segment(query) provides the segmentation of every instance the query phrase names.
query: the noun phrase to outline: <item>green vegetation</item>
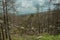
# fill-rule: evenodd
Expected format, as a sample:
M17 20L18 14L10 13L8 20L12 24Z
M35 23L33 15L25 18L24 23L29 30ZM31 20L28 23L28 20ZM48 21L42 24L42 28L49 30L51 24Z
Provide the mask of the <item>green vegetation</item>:
M38 40L60 40L60 35L54 35L56 36L50 35L45 35L40 38L39 36Z
M60 35L48 35L36 36L24 35L26 36L14 37L13 36L13 40L60 40Z

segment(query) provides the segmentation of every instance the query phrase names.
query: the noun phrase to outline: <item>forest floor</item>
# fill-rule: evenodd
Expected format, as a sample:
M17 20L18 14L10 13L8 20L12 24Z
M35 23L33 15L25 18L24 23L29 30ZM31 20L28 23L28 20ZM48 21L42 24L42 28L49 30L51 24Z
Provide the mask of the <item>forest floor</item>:
M12 40L60 40L60 35L44 35L40 36L32 35L24 35L22 36L18 36L20 37L14 36L13 35Z

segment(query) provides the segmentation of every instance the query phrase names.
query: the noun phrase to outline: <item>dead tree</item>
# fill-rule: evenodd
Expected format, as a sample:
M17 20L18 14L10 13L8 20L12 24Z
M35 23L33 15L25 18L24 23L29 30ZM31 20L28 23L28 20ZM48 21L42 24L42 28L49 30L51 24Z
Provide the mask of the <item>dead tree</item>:
M60 9L60 3L58 3L53 5L56 5L55 9L57 12L55 14L55 21L56 19L55 23L56 21L55 26L56 26L55 29L56 34L59 34L60 32L59 28L60 28L59 24L60 25L59 17L60 11L59 13Z
M57 20L59 20L59 16L60 12L59 13L60 9L60 2L57 0L52 0L53 1L54 1L53 5L55 5L55 6L54 10L52 14L53 22L54 27L55 25L54 29L54 33L52 34L58 34L58 30L59 32L60 34L60 30L57 29L60 27L59 24L60 26L60 21ZM59 2L56 3L56 1L57 1Z
M5 39L4 35L5 37L4 33L4 29L2 24L0 22L1 33L0 37L1 35L1 40L5 40Z
M6 39L11 40L9 29L9 25L8 21L9 23L8 15L7 4L7 0L3 0L2 2L3 6L3 10L4 16L4 25L5 29Z
M40 25L40 16L38 15L37 14L38 18L38 31L40 35L40 28L41 30ZM39 10L40 6L37 2L36 6L37 10L36 13L39 14Z

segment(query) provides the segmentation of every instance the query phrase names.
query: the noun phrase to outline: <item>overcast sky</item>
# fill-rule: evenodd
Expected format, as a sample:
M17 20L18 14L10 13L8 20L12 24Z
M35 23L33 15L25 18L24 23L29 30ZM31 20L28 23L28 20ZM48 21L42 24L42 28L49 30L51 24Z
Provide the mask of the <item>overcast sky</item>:
M36 13L37 10L35 9L37 9L36 6L38 4L39 4L39 8L40 10L38 11L42 12L47 11L50 6L51 10L55 7L54 6L51 2L49 5L49 0L16 0L15 5L15 6L17 9L15 10L17 10L19 14L25 14L32 13ZM53 1L53 3L59 3L60 1L60 0L57 0Z
M49 6L52 10L54 7L54 6L51 2L49 5L49 0L17 0L16 3L17 10L19 11L19 15L21 13L22 14L31 13L35 13L37 11L36 8L37 10L36 5L39 4L40 10L40 11L44 11L43 12L48 10ZM60 0L57 0L53 1L53 3L57 3L60 2Z

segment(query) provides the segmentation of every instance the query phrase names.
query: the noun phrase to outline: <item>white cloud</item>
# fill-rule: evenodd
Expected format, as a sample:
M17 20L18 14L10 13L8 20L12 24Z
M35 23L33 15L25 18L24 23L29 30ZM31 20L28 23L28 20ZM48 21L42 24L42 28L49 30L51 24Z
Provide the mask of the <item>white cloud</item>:
M26 1L21 3L23 4L20 6L24 7L27 7L28 5Z
M53 0L52 3L60 3L60 0Z
M17 10L19 11L23 10L21 11L27 11L25 12L31 11L29 12L36 11L35 5L38 3L40 6L41 8L41 6L45 6L43 9L42 7L43 11L45 7L45 10L47 10L49 6L48 7L49 3L48 5L49 1L50 0L20 0L15 3L18 4L19 4ZM60 1L54 1L56 2L60 2ZM51 8L53 7L52 5Z
M44 0L37 0L43 3L46 1Z
M45 1L45 0L20 0L20 1L17 1L17 3L16 4L18 4L18 8L17 8L17 11L21 12L20 11L25 11L28 12L28 10L32 12L32 11L36 11L36 8L34 7L34 4L39 3L40 5L43 5ZM20 5L20 2L21 2L21 5ZM35 2L37 2L35 3ZM20 7L20 6L22 6ZM34 3L33 2L34 2Z
M22 1L22 7L29 8L27 7L32 7L33 6L32 1Z
M45 1L46 0L38 0L40 5L44 5Z

